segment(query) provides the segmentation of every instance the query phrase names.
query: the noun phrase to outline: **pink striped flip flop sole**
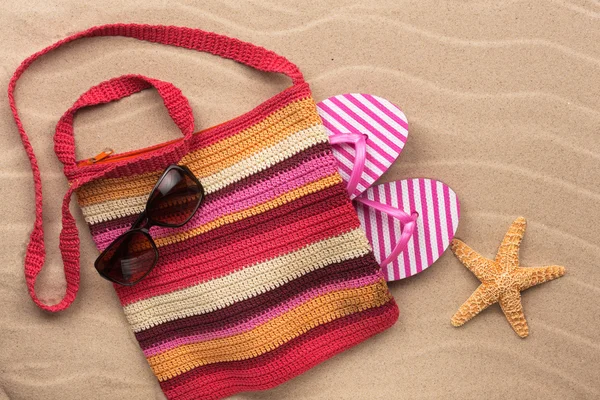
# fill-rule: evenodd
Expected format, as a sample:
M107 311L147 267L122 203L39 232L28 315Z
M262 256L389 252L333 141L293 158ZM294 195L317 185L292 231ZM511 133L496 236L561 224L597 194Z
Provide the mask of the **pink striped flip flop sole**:
M383 98L367 94L343 94L328 98L317 104L317 109L332 143L334 147L333 152L338 161L338 168L341 175L348 186L350 198L354 198L362 193L373 184L386 171L399 156L405 144L408 134L408 123L405 115L398 107ZM362 136L367 138L360 143L356 143ZM362 145L362 158L359 152ZM354 140L350 139L354 135Z
M387 264L382 266L387 281L401 280L419 273L433 264L442 254L449 245L457 230L460 213L460 205L455 192L442 182L418 178L391 182L378 185L369 189L354 202L362 226L373 248L374 254L380 264L389 256L398 242L406 225L390 215L372 206L380 203L403 211L409 216L413 216L415 223L410 227L414 229L400 254ZM368 205L360 202L365 201Z

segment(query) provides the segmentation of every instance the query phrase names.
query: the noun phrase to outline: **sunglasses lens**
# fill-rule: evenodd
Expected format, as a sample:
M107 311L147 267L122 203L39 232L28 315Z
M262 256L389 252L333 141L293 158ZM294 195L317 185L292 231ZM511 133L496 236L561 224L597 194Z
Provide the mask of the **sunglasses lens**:
M191 217L197 208L203 197L203 190L200 184L189 174L192 174L184 169L174 168L167 171L163 178L153 192L148 202L147 209L148 217L155 222L167 226L181 226Z
M156 248L149 235L144 232L138 230L134 230L126 233L115 240L101 255L95 262L95 266L99 273L112 281L120 284L131 285L138 282L152 269L156 262L158 257Z

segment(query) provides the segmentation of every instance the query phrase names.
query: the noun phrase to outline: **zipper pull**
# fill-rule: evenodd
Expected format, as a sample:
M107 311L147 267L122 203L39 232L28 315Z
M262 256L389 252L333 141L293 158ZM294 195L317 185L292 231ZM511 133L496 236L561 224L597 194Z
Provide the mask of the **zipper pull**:
M114 151L113 149L109 148L105 148L102 152L93 157L86 160L86 164L89 165L94 164L110 156Z

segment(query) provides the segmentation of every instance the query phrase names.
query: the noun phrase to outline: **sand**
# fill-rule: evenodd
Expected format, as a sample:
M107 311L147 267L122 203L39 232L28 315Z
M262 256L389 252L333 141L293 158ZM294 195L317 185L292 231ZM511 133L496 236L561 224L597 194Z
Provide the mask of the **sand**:
M410 121L410 136L405 151L381 181L426 176L444 181L458 193L463 210L457 235L483 254L493 256L507 227L516 216L524 215L530 223L520 255L524 266L556 264L567 266L567 276L523 293L523 304L532 334L524 341L515 335L496 304L459 329L451 326L449 319L479 283L448 251L434 266L417 277L390 285L402 313L395 327L270 391L234 396L238 399L377 399L498 398L591 399L600 397L600 302L600 223L600 7L597 2L580 0L512 1L492 6L480 1L454 2L423 1L319 2L276 1L168 2L157 0L104 2L4 0L0 14L0 85L5 89L14 70L25 57L71 33L102 23L133 22L199 27L250 41L281 53L301 67L317 101L344 92L365 92L382 96L401 106ZM81 215L73 204L81 231L83 269L80 293L72 308L55 316L39 311L27 295L22 266L26 240L32 228L34 207L31 172L5 97L0 97L2 219L0 223L0 399L160 399L164 397L129 329L111 285L98 277L91 265L97 254ZM190 98L198 130L219 123L248 110L289 85L289 81L207 55L120 38L100 38L78 42L40 60L24 75L17 91L17 101L43 171L45 224L49 260L37 287L42 298L55 302L65 285L57 246L60 223L60 200L68 186L52 149L52 132L59 117L85 89L102 80L125 73L140 73L174 82ZM122 152L179 137L156 93L150 91L110 106L80 113L75 122L78 157L90 157L108 146Z

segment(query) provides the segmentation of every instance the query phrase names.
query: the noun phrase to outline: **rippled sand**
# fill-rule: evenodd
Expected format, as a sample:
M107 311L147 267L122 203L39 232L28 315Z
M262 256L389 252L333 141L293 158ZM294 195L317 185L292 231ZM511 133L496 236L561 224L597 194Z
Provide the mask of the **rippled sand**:
M492 256L511 220L522 214L530 222L520 258L525 266L565 264L567 276L524 293L523 302L531 333L525 341L515 335L496 304L460 329L451 327L449 318L478 285L476 278L448 253L420 276L390 286L402 310L398 324L388 331L273 390L234 397L238 399L378 399L499 398L599 399L600 331L597 325L600 301L600 3L591 0L505 1L493 6L483 1L444 2L350 1L316 2L227 0L201 5L183 1L107 1L85 6L74 0L43 2L6 0L0 13L0 76L3 89L21 59L69 34L101 23L136 22L190 26L227 34L273 49L300 65L318 101L337 93L364 92L380 95L401 106L412 127L406 150L383 180L426 176L443 180L458 193L463 208L458 236L485 255ZM79 212L82 246L82 286L76 303L61 315L46 315L36 308L27 295L22 268L25 243L33 223L33 193L30 170L4 95L0 100L2 222L0 226L0 399L160 399L164 398L127 325L111 285L98 277L91 264L97 254ZM284 77L260 73L213 56L120 38L98 38L72 44L34 64L18 86L17 101L43 170L48 266L37 284L42 298L55 302L64 287L60 258L57 250L61 199L67 185L52 149L53 125L81 92L99 81L124 73L140 73L174 82L192 102L198 130L222 122L252 108L290 84ZM122 152L175 138L179 134L155 93L146 92L119 103L80 113L76 123L78 157L90 157L108 146Z

